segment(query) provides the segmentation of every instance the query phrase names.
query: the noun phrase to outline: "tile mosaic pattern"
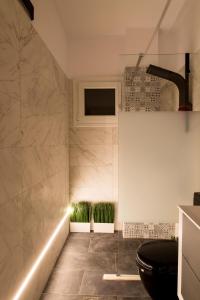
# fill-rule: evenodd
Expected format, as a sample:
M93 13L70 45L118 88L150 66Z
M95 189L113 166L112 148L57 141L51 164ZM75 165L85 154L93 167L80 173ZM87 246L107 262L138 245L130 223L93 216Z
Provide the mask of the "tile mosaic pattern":
M124 91L123 110L128 112L129 111L160 111L160 78L150 75L146 73L146 67L140 67L136 69L136 67L126 67L124 74Z
M0 131L0 269L0 299L10 300L24 277L62 217L68 201L67 197L68 185L67 175L68 171L68 147L66 138L68 133L68 80L32 26L30 21L18 0L0 0ZM38 295L43 288L52 266L62 245L62 239L67 236L64 231L58 243L58 247L52 248L48 257L31 288L32 294L27 294L25 299L38 300Z
M135 300L150 300L141 282L127 282L123 281L119 282L113 281L106 281L102 280L103 273L113 273L138 274L138 272L135 261L136 253L138 247L143 241L136 239L132 239L126 240L122 238L121 232L117 232L113 234L78 233L69 234L68 238L50 279L40 299L41 300L120 300L124 299Z
M161 223L157 224L149 223L138 223L124 222L123 225L123 237L126 238L137 238L156 239L170 239L175 236L175 224L171 223Z

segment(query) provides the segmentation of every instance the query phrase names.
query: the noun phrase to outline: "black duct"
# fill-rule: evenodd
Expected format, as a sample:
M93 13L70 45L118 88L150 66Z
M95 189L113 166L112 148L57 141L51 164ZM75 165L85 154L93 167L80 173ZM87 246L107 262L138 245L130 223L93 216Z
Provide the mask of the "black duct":
M34 20L34 7L31 1L29 0L19 0L22 4L24 8L29 16L31 20Z
M185 58L185 78L179 74L175 72L150 64L146 72L147 73L172 82L178 87L179 93L179 111L192 111L192 105L189 100L189 75L190 71L189 66L189 53L186 53Z

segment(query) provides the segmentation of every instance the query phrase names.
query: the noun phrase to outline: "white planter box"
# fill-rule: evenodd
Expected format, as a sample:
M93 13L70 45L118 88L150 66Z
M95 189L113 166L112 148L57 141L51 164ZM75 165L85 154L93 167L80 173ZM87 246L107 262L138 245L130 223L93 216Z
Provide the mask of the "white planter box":
M90 223L86 223L74 222L70 222L70 232L90 232Z
M114 233L114 223L94 223L94 232L97 233Z

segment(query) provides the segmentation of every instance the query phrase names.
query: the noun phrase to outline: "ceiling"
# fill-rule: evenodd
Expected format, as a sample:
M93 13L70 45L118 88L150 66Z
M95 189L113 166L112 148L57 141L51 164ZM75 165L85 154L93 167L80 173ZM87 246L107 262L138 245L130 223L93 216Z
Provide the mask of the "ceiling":
M157 24L167 0L55 0L57 7L59 13L68 38L80 38L101 36L108 35L121 35L125 34L127 30L139 28L154 28ZM166 16L162 24L162 28L167 29L171 27L176 19L183 5L186 0L172 0Z

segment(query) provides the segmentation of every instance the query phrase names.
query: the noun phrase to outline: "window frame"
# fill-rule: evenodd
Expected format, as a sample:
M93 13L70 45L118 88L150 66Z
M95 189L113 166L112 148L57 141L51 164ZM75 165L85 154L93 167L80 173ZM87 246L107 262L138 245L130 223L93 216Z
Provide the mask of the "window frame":
M79 127L94 127L117 126L119 106L121 102L121 82L118 78L118 80L74 80L73 83L73 122L74 126ZM84 94L85 89L95 89L95 88L99 89L103 89L108 88L115 89L115 115L107 115L101 116L103 115L85 116L85 101L84 97L85 93Z

